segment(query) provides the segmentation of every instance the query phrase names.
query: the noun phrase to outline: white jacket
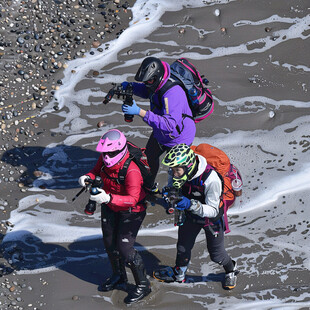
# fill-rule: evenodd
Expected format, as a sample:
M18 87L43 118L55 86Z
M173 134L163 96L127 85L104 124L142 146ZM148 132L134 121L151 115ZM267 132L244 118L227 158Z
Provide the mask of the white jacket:
M205 203L203 204L197 200L191 199L192 206L191 204L190 210L192 213L202 217L214 218L218 215L219 211L220 202L220 198L222 191L222 183L219 177L213 169L204 184ZM188 181L190 181L196 178L199 178L202 173L204 172L207 166L207 160L202 156L196 154L199 160L197 173Z

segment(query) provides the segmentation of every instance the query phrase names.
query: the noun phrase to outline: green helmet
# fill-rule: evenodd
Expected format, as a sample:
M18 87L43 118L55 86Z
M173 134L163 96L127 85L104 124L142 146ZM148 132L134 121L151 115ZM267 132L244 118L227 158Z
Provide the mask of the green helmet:
M185 173L181 177L177 177L173 176L173 186L176 188L181 188L186 181L191 177L195 169L196 165L196 156L193 150L187 145L183 143L175 146L168 152L162 161L163 164L169 167L184 167Z

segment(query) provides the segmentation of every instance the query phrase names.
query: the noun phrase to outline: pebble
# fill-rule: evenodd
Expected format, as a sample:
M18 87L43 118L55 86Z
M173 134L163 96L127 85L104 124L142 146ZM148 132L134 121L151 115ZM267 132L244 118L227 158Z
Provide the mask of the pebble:
M214 12L215 17L216 16L220 16L221 13L219 9L215 9Z
M220 29L222 34L226 34L227 31L225 27L221 27L221 29Z
M252 78L248 78L248 79L251 83L256 84L260 82L260 79L257 77L250 77Z
M98 41L94 41L92 44L92 46L95 48L97 48L102 44Z
M41 171L35 171L34 170L33 175L38 178L39 177L43 175L43 172Z
M23 38L19 37L18 36L17 41L19 44L24 44L25 42Z
M97 127L100 128L104 126L105 125L105 121L101 120L103 121L101 121L97 123Z
M269 114L269 118L274 118L275 114L274 111L270 111Z

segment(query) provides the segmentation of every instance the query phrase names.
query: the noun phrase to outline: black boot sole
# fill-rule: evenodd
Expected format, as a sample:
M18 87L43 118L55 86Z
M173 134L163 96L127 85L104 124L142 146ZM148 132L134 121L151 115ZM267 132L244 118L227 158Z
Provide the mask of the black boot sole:
M149 291L133 300L131 299L132 300L127 300L127 296L124 300L125 303L128 304L132 304L142 300L142 299L146 297L151 293L151 289L149 289Z

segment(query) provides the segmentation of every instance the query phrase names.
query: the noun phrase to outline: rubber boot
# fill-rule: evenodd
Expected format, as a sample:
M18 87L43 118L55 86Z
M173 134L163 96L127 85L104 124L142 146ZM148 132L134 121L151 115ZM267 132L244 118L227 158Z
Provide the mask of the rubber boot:
M115 255L109 255L110 261L112 268L113 273L111 277L106 280L100 287L99 290L102 291L110 291L121 286L126 287L128 281L124 263L123 261L117 254L113 253Z
M129 263L128 264L128 265L132 272L136 285L133 291L129 292L128 296L123 301L127 304L131 304L137 302L145 297L151 293L151 286L149 281L146 276L146 273L144 265L141 256L137 253L135 253L135 257L133 261Z

